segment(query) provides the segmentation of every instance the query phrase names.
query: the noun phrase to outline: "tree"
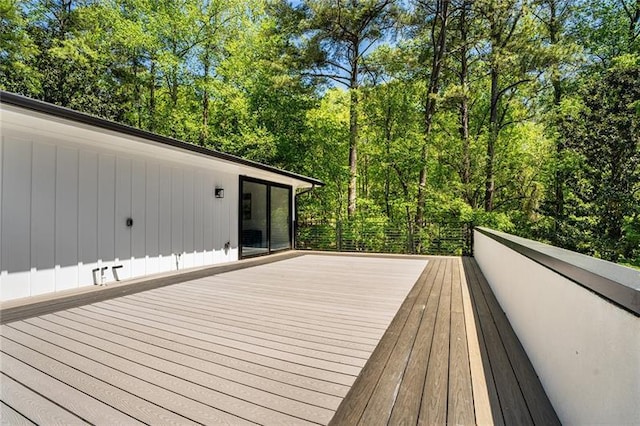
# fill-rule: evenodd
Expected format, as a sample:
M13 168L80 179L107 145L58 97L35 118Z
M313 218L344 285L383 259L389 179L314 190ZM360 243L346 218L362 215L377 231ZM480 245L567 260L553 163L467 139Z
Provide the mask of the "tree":
M34 64L34 60L39 51L26 28L28 20L24 15L16 1L10 0L0 0L0 87L6 90L22 93L28 95L38 95L41 90L41 76Z
M595 78L587 83L582 94L583 105L578 114L566 116L563 124L568 146L577 156L580 166L568 182L575 200L571 208L575 226L593 238L590 247L579 241L574 242L576 246L611 260L632 259L638 255L638 246L631 244L625 233L639 233L640 229L638 218L640 214L640 87L640 59L636 56L625 56L617 59L601 78Z
M426 197L425 193L427 182L428 145L430 141L434 118L437 106L437 99L441 84L441 75L447 50L448 28L450 16L449 6L450 0L437 0L433 5L428 2L416 1L416 18L422 21L417 28L420 33L427 31L429 47L422 55L428 63L428 78L427 89L423 103L423 113L424 141L421 147L421 160L422 166L419 177L415 222L420 226L424 223L424 217Z
M565 182L568 171L564 165L565 147L565 139L563 134L558 131L558 118L561 113L561 103L567 90L568 75L575 72L579 62L576 56L580 48L574 41L571 27L581 12L581 8L574 1L566 0L538 0L534 2L533 16L538 24L537 33L542 46L540 53L547 65L542 75L550 87L551 99L546 104L548 109L547 132L555 141L555 158L553 162L552 181L549 190L549 205L546 209L553 220L553 227L550 237L553 242L557 244L562 240L564 232L562 226L565 219L564 197L565 189Z
M357 156L359 136L358 110L359 96L358 90L362 76L362 70L366 56L374 45L386 36L386 31L392 27L394 11L392 0L367 0L344 2L337 0L307 0L300 7L305 16L304 27L305 32L309 37L306 50L312 69L311 76L326 78L343 85L348 88L350 95L349 146L349 164L350 176L348 188L348 205L347 210L349 218L355 213L357 196Z
M490 81L489 112L487 145L485 167L485 188L484 205L485 211L489 212L494 209L496 187L495 176L495 165L496 147L500 133L504 127L512 123L506 119L509 108L509 102L516 94L520 86L533 80L527 73L531 70L534 53L528 46L530 36L524 30L523 20L527 19L525 5L519 0L507 0L499 2L492 0L482 0L475 3L476 9L488 27L487 52L487 67L489 71Z

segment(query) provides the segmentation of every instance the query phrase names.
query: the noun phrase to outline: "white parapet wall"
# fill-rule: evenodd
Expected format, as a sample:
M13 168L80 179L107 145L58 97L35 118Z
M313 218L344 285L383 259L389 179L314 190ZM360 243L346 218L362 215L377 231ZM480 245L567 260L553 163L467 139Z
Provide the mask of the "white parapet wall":
M474 231L474 256L526 351L559 417L563 424L587 424L640 425L640 317L636 311L640 293L640 272L635 270L495 231L481 228ZM582 278L588 284L578 283Z

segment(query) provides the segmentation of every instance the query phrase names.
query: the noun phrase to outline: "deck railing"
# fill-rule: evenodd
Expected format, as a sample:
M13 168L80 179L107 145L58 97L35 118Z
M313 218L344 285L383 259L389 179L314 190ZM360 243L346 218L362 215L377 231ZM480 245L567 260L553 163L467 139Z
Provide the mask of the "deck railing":
M554 247L484 228L474 230L474 256L529 357L561 421L567 424L640 424L640 419L640 307L640 271Z
M409 230L407 226L397 225L380 220L368 220L364 221L325 221L319 222L307 221L299 222L296 227L296 250L311 250L408 254L449 255L471 255L473 250L472 243L472 224L465 222L447 222L427 223L416 230Z

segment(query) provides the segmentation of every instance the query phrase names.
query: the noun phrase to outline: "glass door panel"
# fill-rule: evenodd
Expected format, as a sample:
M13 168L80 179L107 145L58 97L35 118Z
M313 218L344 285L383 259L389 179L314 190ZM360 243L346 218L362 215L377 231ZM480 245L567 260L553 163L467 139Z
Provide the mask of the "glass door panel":
M290 216L291 212L290 206L291 200L291 196L290 189L276 186L270 186L270 245L271 251L273 251L291 248L290 239L291 241L291 220Z
M268 253L269 249L268 242L268 211L267 207L268 199L267 185L249 181L242 181L242 201L240 214L242 222L242 246L241 248L243 256L250 256Z

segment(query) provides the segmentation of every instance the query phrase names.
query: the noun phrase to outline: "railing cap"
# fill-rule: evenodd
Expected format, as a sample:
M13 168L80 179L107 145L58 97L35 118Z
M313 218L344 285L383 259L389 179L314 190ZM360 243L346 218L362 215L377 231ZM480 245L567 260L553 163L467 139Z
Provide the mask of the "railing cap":
M483 227L475 227L477 231L495 240L538 263L560 274L606 299L640 317L640 271L621 265L568 250Z

